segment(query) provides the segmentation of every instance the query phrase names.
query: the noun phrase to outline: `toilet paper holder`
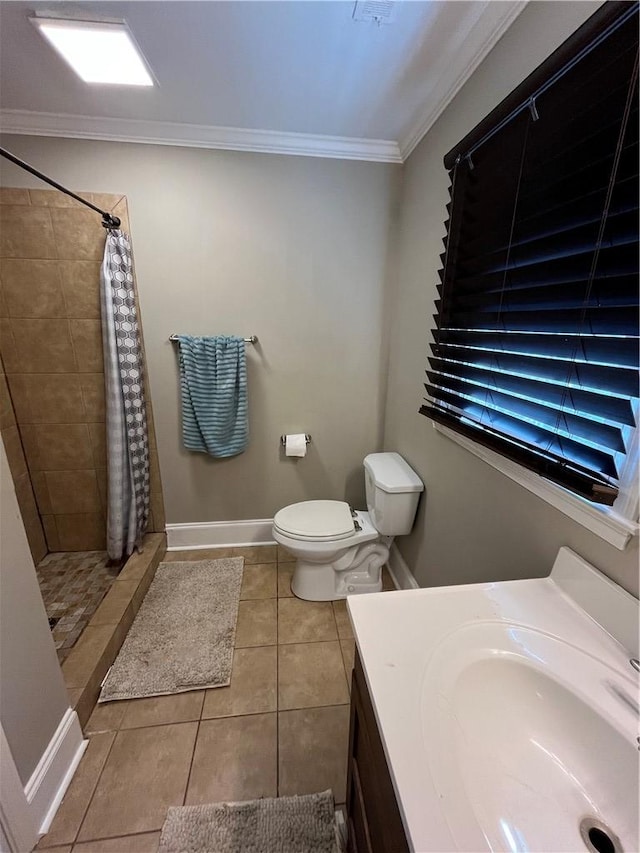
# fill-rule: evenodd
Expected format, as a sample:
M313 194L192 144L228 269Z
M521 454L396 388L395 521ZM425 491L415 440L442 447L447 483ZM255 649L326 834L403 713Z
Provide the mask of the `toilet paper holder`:
M286 443L286 435L281 435L280 440L281 446L285 447ZM310 444L312 440L310 435L309 434L305 434L305 441L308 446Z

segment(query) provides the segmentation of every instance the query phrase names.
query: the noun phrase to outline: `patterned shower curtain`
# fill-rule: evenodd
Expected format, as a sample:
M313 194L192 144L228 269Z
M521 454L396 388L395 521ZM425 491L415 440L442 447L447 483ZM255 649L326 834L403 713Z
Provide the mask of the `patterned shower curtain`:
M140 546L147 528L149 511L149 457L142 352L135 298L133 262L129 235L119 229L107 231L100 285L106 400L106 433L108 476L107 549L110 560L121 562Z

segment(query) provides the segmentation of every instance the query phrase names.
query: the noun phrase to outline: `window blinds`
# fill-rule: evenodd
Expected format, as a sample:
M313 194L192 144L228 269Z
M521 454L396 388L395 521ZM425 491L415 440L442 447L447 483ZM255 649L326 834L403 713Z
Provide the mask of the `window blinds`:
M638 277L638 3L611 4L600 26L590 25L588 42L581 30L532 75L536 85L506 118L498 115L491 126L482 122L483 137L458 151L452 164L449 214L426 387L428 397L420 412L595 502L612 504L617 494L618 479L637 416L639 346Z

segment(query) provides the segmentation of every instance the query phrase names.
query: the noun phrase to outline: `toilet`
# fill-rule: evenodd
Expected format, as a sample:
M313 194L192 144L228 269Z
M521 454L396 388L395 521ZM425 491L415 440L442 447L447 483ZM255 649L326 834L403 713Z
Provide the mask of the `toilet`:
M277 512L273 522L273 538L297 558L291 585L292 592L299 598L312 601L338 600L352 594L375 592L382 590L381 570L388 557L394 537L408 534L412 527L419 497L425 487L419 477L397 452L367 454L364 460L367 511L352 510L347 502L330 500L305 501L287 506Z

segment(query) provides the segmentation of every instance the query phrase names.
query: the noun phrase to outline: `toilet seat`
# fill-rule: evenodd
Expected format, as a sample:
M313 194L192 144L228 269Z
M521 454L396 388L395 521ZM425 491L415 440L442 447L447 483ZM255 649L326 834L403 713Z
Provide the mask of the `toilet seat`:
M354 522L349 505L344 501L321 500L302 502L285 507L275 514L274 521L274 528L287 537L302 541L339 541L353 536L355 532Z

